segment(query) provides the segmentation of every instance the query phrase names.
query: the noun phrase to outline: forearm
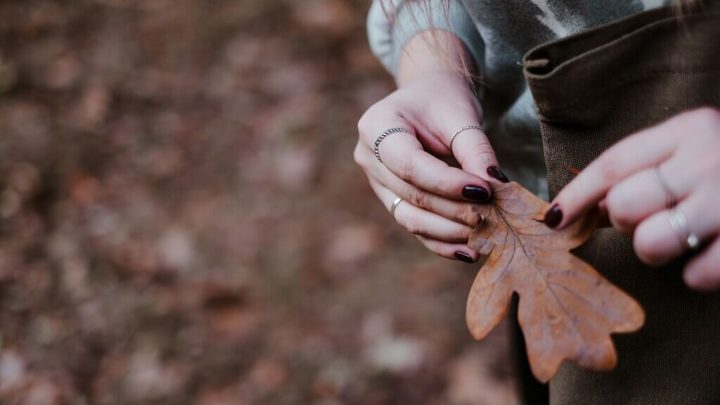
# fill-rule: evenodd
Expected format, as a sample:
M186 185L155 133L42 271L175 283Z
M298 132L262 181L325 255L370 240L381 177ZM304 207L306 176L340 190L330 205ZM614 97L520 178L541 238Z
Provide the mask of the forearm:
M427 74L445 72L464 76L469 79L475 76L477 71L473 59L463 41L451 32L440 29L433 29L420 32L409 41L404 48L400 57L396 77L396 81L399 87Z

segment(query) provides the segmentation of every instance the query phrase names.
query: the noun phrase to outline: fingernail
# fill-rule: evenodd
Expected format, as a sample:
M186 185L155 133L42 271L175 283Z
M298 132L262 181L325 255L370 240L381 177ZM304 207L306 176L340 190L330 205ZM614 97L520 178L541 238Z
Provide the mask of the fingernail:
M472 257L466 253L461 251L455 251L454 256L459 260L468 263L474 263L474 261Z
M484 203L488 202L490 199L490 195L489 191L485 188L480 186L473 185L469 185L463 188L462 195L466 198L477 202Z
M563 215L561 210L557 204L553 204L550 208L546 213L544 217L544 222L549 228L554 228L558 226L562 220Z
M487 170L488 175L497 180L504 183L508 183L510 181L507 177L501 170L499 167L495 166L490 166Z

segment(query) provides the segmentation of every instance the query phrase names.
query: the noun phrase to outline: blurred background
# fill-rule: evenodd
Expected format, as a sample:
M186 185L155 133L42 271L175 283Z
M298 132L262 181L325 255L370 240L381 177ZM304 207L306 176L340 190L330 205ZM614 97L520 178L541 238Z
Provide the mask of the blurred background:
M465 299L478 267L436 258L396 225L372 193L352 159L357 120L366 108L392 90L393 83L368 50L364 27L368 0L1 0L0 5L0 404L510 404L516 402L508 358L505 325L483 342L472 341L464 322Z

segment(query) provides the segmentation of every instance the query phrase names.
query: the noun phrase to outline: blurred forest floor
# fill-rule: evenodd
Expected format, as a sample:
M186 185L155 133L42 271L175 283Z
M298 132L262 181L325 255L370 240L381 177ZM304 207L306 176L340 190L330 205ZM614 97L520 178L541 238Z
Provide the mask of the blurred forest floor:
M71 1L3 0L0 5L0 404L505 404L515 402L503 327L483 342L473 342L464 324L464 303L477 267L435 258L398 227L376 200L352 158L357 120L365 108L393 89L391 81L369 52L363 25L368 1L352 0L77 0Z

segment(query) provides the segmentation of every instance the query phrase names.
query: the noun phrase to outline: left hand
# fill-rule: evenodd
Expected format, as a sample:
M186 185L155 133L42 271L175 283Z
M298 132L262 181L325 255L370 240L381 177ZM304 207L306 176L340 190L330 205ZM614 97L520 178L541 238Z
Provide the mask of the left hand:
M629 136L607 150L591 163L557 195L545 218L546 224L559 230L576 220L589 209L598 204L606 208L611 222L616 229L634 235L634 248L640 260L651 265L660 265L678 257L691 248L693 234L700 242L700 250L687 264L684 271L685 282L692 288L707 290L720 288L720 109L702 108L680 114L661 124Z

